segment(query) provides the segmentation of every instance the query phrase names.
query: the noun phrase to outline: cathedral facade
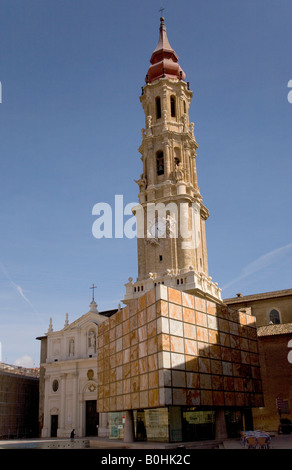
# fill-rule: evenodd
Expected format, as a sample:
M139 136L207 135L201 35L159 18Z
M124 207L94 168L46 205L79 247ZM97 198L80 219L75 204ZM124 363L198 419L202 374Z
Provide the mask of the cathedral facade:
M97 327L118 309L99 313L94 299L92 300L89 311L70 324L67 313L64 328L58 331L53 331L52 320L46 335L38 338L41 342L40 373L40 396L39 413L40 433L41 437L69 437L73 428L77 437L92 436L99 436L103 437L108 435L108 414L98 414L96 397L97 389Z

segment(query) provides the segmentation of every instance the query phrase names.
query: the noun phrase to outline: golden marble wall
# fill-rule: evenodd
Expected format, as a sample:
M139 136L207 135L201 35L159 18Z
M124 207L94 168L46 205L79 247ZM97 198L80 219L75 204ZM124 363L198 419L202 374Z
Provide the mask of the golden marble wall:
M200 406L263 406L262 392L255 318L247 313L238 313L223 305L210 302L165 286L159 285L121 310L98 326L98 393L97 406L99 412L117 411L173 405Z

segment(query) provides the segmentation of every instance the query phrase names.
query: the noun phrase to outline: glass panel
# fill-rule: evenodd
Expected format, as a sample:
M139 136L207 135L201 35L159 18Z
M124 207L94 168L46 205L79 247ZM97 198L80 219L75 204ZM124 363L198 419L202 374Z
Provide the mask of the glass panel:
M133 416L134 414L134 424L136 440L139 441L145 441L147 440L146 423L145 414L144 410L137 410L139 411L134 411Z
M215 438L215 411L211 410L197 411L196 412L194 407L184 408L182 413L183 421L183 441L202 440L210 440Z
M244 425L243 427L242 412L239 410L226 410L225 413L226 425L227 429L228 437L238 437L239 435L240 430L243 430Z
M154 441L167 442L169 441L168 424L168 408L158 408L156 409L151 409L145 410L145 420L147 437L147 441Z
M113 412L109 413L109 436L110 438L123 439L124 435L124 431L123 420L124 422L123 416L124 416L123 412Z

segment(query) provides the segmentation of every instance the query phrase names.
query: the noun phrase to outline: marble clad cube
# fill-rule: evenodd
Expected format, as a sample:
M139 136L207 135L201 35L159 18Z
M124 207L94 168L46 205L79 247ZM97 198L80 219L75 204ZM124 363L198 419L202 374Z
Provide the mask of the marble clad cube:
M163 285L159 285L138 299L132 301L124 308L98 326L97 351L98 372L97 407L99 412L118 411L174 405L194 406L263 406L263 399L255 319L248 313L238 313L223 304L214 302Z

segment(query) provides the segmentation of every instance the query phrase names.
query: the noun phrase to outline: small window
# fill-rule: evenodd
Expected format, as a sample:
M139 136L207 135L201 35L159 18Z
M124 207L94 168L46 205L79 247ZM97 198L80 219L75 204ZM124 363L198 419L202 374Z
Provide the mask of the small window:
M270 323L273 324L280 324L280 315L278 311L279 310L273 309L272 309L269 315L270 319Z
M163 260L163 256L161 254L159 257L160 262L161 261Z
M186 102L184 101L183 100L184 112L186 115Z
M157 161L157 175L163 175L164 173L164 159L163 152L158 152L157 155L156 159Z
M161 118L161 102L160 97L156 97L156 118L159 119Z
M171 110L171 117L176 117L176 113L175 98L174 96L171 96L170 100Z

